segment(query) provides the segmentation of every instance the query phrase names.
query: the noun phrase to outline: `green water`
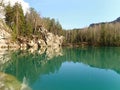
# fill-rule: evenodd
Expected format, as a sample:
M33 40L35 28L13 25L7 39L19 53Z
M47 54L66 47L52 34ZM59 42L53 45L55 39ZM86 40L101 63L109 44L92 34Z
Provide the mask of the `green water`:
M8 82L18 81L20 85L12 86L16 87L19 86L23 83L29 87L29 89L23 89L26 90L76 90L120 90L120 48L118 47L107 47L95 48L89 47L91 48L64 48L57 51L50 49L46 49L42 52L40 51L36 51L32 53L28 51L20 51L10 52L6 54L4 54L3 58L0 58L3 60L10 59L1 65L0 68L0 72L5 73L11 79L11 76L16 78L9 81L8 79Z

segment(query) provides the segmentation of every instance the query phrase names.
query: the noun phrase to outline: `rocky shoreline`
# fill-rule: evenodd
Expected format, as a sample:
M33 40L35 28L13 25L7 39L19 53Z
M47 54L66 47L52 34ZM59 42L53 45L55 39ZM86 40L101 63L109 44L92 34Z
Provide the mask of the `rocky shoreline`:
M38 32L39 34L40 32L41 37L40 39L38 35L32 35L32 39L27 38L23 37L19 37L18 40L18 42L20 46L20 48L26 49L27 48L32 48L37 50L38 48L47 47L52 47L57 48L61 46L62 46L62 45L64 38L63 36L54 35L54 34L49 32L43 27L39 27Z
M6 24L2 22L0 22L0 48L11 48L22 49L24 50L28 48L32 48L37 50L38 49L44 47L50 47L57 48L61 46L63 42L64 38L63 36L54 35L53 33L48 32L48 30L47 30L43 27L42 26L38 26L38 34L39 32L41 37L40 39L38 35L32 35L32 38L24 37L23 36L17 37L17 41L12 41L12 37L11 33L12 31L8 28Z

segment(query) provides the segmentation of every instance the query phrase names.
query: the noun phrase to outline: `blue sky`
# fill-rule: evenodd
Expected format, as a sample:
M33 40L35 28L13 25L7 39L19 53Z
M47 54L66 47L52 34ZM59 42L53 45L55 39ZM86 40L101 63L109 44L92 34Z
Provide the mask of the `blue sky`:
M54 18L59 21L64 29L66 29L81 28L89 26L89 24L94 23L102 22L111 21L119 17L120 15L120 0L23 0L27 2L28 2L30 6L36 9L40 13L42 17L49 17Z

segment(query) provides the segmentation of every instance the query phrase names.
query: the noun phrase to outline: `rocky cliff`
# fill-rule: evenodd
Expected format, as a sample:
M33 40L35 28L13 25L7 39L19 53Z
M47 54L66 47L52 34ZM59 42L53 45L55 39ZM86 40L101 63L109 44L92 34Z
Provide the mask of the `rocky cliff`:
M12 42L12 38L11 33L12 32L11 29L9 29L7 25L6 25L4 21L0 20L0 48L11 48L9 47L14 48L12 47L17 48L18 48L19 44L18 46L15 42Z
M18 40L20 44L20 46L22 49L26 49L28 47L32 48L36 50L39 48L48 47L58 48L58 47L62 46L62 45L64 38L63 36L54 35L53 33L47 32L49 31L44 28L45 27L39 26L38 29L38 34L39 32L41 37L40 39L38 35L34 35L33 34L32 39L30 39L23 37L19 37Z
M22 49L33 48L37 50L38 48L47 47L52 47L57 48L61 46L63 42L64 37L62 36L54 35L54 34L47 31L44 27L40 26L38 28L38 33L40 33L41 38L38 38L40 37L36 35L32 35L32 39L31 39L27 37L18 37L17 41L15 42L12 41L12 37L11 33L12 33L11 29L9 29L9 27L2 21L0 21L0 48L20 48Z
M52 47L58 47L62 45L64 38L63 36L54 35L54 34L49 32L43 27L39 27L39 28L38 32L42 32L41 33L43 36L45 42L47 46L52 46L50 47L54 46Z

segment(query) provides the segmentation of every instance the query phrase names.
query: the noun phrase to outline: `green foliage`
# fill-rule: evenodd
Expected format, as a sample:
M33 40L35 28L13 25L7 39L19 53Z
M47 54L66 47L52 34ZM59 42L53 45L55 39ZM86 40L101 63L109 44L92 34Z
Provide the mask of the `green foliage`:
M95 26L82 29L67 30L63 30L61 24L57 21L54 19L44 17L42 18L38 12L33 8L30 8L28 13L25 14L27 15L24 15L21 4L17 3L14 3L16 4L12 7L9 3L5 8L6 12L6 18L5 20L7 24L12 30L12 36L14 41L15 39L16 41L17 37L22 36L31 37L31 35L38 35L36 36L41 37L39 32L38 34L38 31L37 26L41 26L45 27L48 31L54 33L56 35L63 35L65 38L64 43L78 44L87 43L94 46L96 45L113 46L120 46L120 23L114 23L103 24L95 25Z
M31 38L32 35L38 35L36 36L41 37L40 34L39 32L38 34L38 30L37 26L41 26L45 27L48 31L53 33L57 35L61 35L63 34L62 27L59 22L60 21L56 21L55 19L46 18L42 18L38 12L33 8L30 8L28 12L24 15L21 4L17 3L14 3L16 4L12 7L9 3L5 8L6 12L6 19L5 19L7 24L12 30L12 34L13 40L15 40L18 38L16 37L23 36L30 38L29 37Z
M12 28L13 16L13 9L10 4L10 2L5 8L6 12L6 13L5 17L6 16L5 20L8 26Z
M16 33L18 36L23 35L24 35L25 29L25 21L24 14L22 8L22 7L19 3L15 3L15 5L13 7L14 17L13 15L14 20L15 21L13 21L16 27L15 31L16 29Z
M9 3L7 7L6 5L5 11L6 9L6 16L5 14L6 18L7 19L5 19L8 26L12 29L13 33L17 34L14 36L17 36L24 35L25 29L25 19L21 4L17 3L15 3L15 4L12 8L10 4Z
M43 20L43 25L48 31L58 35L61 35L62 33L62 27L60 23L58 22L60 21L55 21L55 19L51 18L53 19L47 18L43 18L42 22Z
M25 18L26 28L26 32L24 32L28 35L29 35L33 34L38 33L37 28L37 26L41 25L42 23L41 17L40 17L39 13L36 12L34 8L30 8L29 12L27 14L26 12Z
M78 29L70 30L66 31L64 35L66 39L66 43L70 43L75 44L73 43L77 44L81 44L85 43L85 42L89 44L89 45L96 46L96 45L98 46L102 45L100 46L120 46L120 23L116 23L112 24L114 23L110 23L108 24L103 24L97 25L93 27L89 27L84 29Z

